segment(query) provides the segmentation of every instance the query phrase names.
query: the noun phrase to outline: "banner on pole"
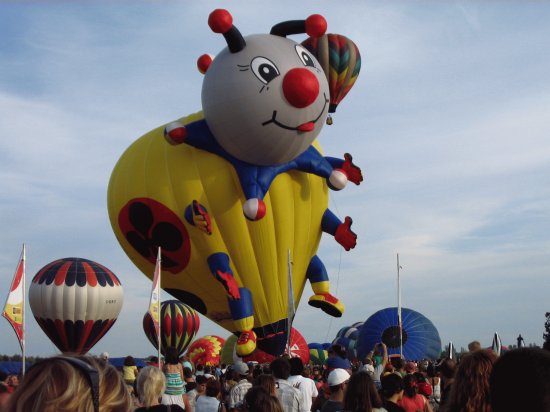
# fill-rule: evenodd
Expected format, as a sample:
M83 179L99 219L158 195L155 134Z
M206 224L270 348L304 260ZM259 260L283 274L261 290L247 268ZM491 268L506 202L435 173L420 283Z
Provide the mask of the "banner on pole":
M160 284L161 262L161 251L159 247L158 255L155 267L151 296L148 313L149 313L153 321L157 338L160 345L160 315L159 310L160 304Z
M15 272L3 311L2 316L6 318L13 328L18 338L22 351L24 346L24 287L25 263L24 250L23 250Z

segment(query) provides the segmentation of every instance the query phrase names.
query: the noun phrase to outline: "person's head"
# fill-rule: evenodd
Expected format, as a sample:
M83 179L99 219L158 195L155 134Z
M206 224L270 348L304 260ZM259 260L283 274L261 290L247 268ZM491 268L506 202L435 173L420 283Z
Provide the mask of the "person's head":
M328 350L328 355L329 357L333 356L337 356L341 358L346 358L347 354L346 348L343 346L339 344L333 344Z
M164 373L156 367L148 366L141 370L137 378L137 390L138 396L144 406L149 407L157 403L159 399L162 395L165 389L166 383Z
M350 377L345 394L344 393L343 409L351 411L362 411L371 412L373 408L378 408L382 407L382 403L372 379L367 373L362 371L354 374Z
M455 374L456 368L456 363L453 359L445 358L439 365L439 372L441 377L447 380L452 379L453 379Z
M233 369L239 380L244 379L248 376L250 371L249 367L246 363L242 362L238 362L234 364Z
M19 376L16 374L10 374L5 381L8 386L17 387L19 384Z
M275 395L276 393L276 387L275 378L270 374L260 374L260 375L256 377L254 382L254 386L260 386L267 390L269 393Z
M500 412L512 410L537 411L550 412L550 351L533 348L520 348L503 353L495 363L490 378L490 393L493 412Z
M104 361L108 361L109 357L109 353L108 352L104 352L100 355L100 359L102 359Z
M119 372L113 367L90 357L81 356L77 357L57 356L36 362L26 373L24 378L18 388L11 396L5 407L5 411L22 412L36 412L83 411L88 412L99 411L99 404L102 412L129 412L134 410L130 395Z
M165 351L165 363L167 364L174 365L179 364L179 354L177 348L173 346L168 346Z
M259 386L254 386L248 390L244 398L243 405L243 410L246 412L284 412L281 404L277 397L272 394L263 387Z
M410 362L406 362L404 369L406 373L411 374L415 373L417 370L417 365L415 362L409 361Z
M183 369L184 377L186 380L191 379L192 381L193 375L192 370L188 367L184 367Z
M405 361L405 360L399 357L393 357L395 358L391 358L391 362L395 369L400 371L403 370L404 370L406 362Z
M195 377L196 387L196 391L201 394L205 392L207 383L208 382L208 378L203 375L199 375Z
M412 374L407 374L403 379L404 396L409 397L415 397L418 392L417 391L417 381L416 377Z
M403 379L399 374L395 373L390 373L381 377L382 394L384 398L388 399L397 394L397 399L401 399L403 395L404 386L403 385Z
M496 357L492 351L482 350L478 350L463 357L457 368L453 385L451 391L449 400L450 410L459 410L481 412L491 412L489 401L489 379Z
M468 344L468 351L472 353L476 351L481 350L481 345L479 341L473 341Z
M302 375L304 371L304 366L302 360L298 357L294 357L289 360L290 366L290 375L296 376L297 375Z
M205 392L206 396L215 397L219 395L221 388L220 383L215 379L211 378L210 380L209 378L206 384L206 388Z
M331 371L328 375L327 379L327 383L329 386L331 394L336 393L339 391L343 392L346 388L347 384L349 383L350 375L348 371L344 369L337 368Z
M125 367L126 366L134 366L136 365L135 360L132 356L126 356L123 363Z
M272 361L270 365L270 368L274 376L278 379L282 379L287 380L290 374L290 365L287 359L283 357L279 357Z

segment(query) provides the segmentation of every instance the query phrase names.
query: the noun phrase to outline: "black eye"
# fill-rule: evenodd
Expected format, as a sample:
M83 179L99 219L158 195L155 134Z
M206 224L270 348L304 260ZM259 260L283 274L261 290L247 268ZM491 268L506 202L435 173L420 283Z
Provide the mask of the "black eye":
M303 47L299 45L296 45L296 51L300 59L305 66L310 67L316 67L314 60L310 53Z
M252 61L250 65L252 70L255 75L262 83L267 84L276 77L280 75L279 71L275 64L266 58L264 57L255 57Z

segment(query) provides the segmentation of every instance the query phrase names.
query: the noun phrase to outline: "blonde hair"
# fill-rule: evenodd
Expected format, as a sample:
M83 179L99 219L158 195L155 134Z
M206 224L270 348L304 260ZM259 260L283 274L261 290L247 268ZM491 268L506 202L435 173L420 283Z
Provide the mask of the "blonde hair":
M71 412L75 411L88 412L94 412L93 394L92 386L85 372L62 357L54 357L38 361L28 370L18 388L9 399L3 410L9 412ZM86 356L74 356L97 370L99 379L99 412L130 412L134 409L130 396L118 371L113 367Z
M158 402L164 391L165 390L166 382L164 373L157 367L148 366L142 369L139 374L137 380L137 390L139 398L143 406L147 407L147 408Z

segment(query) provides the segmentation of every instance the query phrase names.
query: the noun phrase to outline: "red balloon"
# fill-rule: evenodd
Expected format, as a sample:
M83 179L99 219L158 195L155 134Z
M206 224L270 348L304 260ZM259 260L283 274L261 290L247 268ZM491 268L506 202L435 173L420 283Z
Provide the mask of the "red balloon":
M290 357L299 357L305 365L305 364L309 363L310 358L310 354L308 345L303 336L294 328L292 327L290 337ZM261 364L267 363L271 363L276 357L263 351L259 349L255 349L257 350L251 355L243 358L243 361L248 362L252 361L257 362Z

